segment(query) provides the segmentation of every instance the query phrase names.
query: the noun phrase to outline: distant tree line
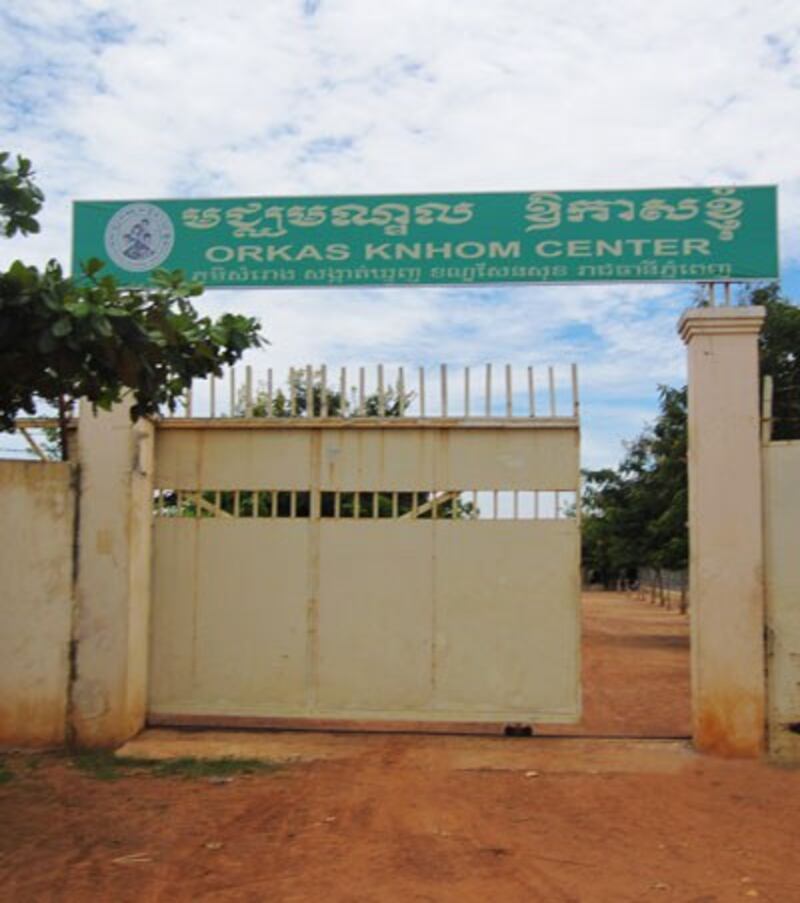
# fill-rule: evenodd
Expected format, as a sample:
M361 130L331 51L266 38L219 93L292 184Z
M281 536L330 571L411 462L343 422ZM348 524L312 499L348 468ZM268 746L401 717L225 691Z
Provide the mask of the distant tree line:
M679 571L688 568L687 392L687 388L659 387L659 416L625 447L625 454L618 467L584 471L582 502L582 561L585 579L611 588L621 580L635 581L641 569ZM763 305L768 313L759 341L760 375L773 378L773 439L800 439L800 308L784 297L777 282L749 290L741 299L743 305Z

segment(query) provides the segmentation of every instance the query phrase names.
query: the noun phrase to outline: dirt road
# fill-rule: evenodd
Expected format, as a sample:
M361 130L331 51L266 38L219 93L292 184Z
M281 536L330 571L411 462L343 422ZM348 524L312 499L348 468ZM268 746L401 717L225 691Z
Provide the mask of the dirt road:
M548 732L571 735L666 737L688 737L691 731L689 648L689 617L622 594L586 593L583 598L583 635L582 650L583 718L579 726L571 727L540 727Z
M800 849L795 828L800 800L800 772L749 762L727 762L697 756L681 741L643 741L450 737L153 732L139 741L142 751L229 753L264 755L287 764L276 772L232 777L155 777L148 773L100 781L63 758L7 756L5 766L14 776L0 787L0 898L11 901L376 901L609 901L800 901ZM624 723L655 732L686 729L687 706L667 700L685 680L685 647L676 616L606 597L587 601L587 674L607 675L609 684L587 697L587 723L599 730ZM623 711L622 698L631 698L636 719ZM619 617L630 625L626 633L610 626ZM678 655L684 658L684 677L679 678ZM612 678L626 696L612 692Z

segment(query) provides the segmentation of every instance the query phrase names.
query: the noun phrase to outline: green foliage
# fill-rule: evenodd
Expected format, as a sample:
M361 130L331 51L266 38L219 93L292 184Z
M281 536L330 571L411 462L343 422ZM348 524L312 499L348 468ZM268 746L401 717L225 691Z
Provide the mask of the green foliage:
M283 767L277 763L255 759L235 759L230 757L215 759L199 759L191 757L182 757L174 759L138 759L127 757L118 757L112 751L82 751L71 756L71 763L84 773L99 780L111 781L138 774L146 774L156 777L180 777L190 779L227 778L236 776L275 772Z
M14 777L13 771L8 767L4 758L0 756L0 785L10 782Z
M117 762L112 752L104 750L86 751L73 754L70 759L71 764L81 771L99 780L115 780L122 776Z
M747 299L751 304L764 306L768 312L759 340L761 376L771 376L773 381L773 427L772 438L778 440L800 438L800 309L782 296L779 285L773 283L751 290Z
M283 768L278 763L256 759L237 759L231 758L209 759L198 759L190 757L182 757L177 759L157 760L139 760L123 758L119 760L122 767L127 769L144 770L155 777L180 777L190 779L196 779L272 773Z
M237 514L235 493L231 491L204 490L199 493L179 493L174 490L163 490L159 498L154 499L154 506L161 516L197 518L215 517L218 513L233 516ZM295 492L295 510L292 516L291 492L278 490L274 495L269 491L239 490L238 495L238 517L284 518L293 517L303 518L311 516L311 497L309 492ZM374 511L379 519L395 517L394 501L391 493L364 491L339 492L339 518L372 518ZM432 492L398 492L396 516L411 516L415 510L417 519L432 519L434 503ZM435 502L437 519L466 519L478 517L478 511L473 503L442 493ZM320 517L335 517L335 504L332 492L322 492Z
M160 405L173 407L192 379L220 372L221 365L234 363L247 348L260 343L256 320L226 313L215 322L198 314L188 299L200 293L200 287L185 283L180 273L156 272L153 290L121 290L111 276L96 278L102 263L93 259L85 267L90 283L84 286L64 277L60 265L52 260L42 273L17 261L0 278L0 429L11 429L20 410L33 415L37 397L55 404L61 399L85 398L101 409L109 409L129 389L133 397L132 418L158 413Z
M363 412L359 413L357 402L351 404L340 390L327 386L325 393L327 415L333 417L345 416L390 417L399 417L409 408L414 396L413 392L400 393L393 387L386 387L383 396L383 413L378 393L368 394L364 400ZM252 409L252 416L257 417L271 416L284 417L297 416L303 416L309 412L308 381L305 368L295 368L286 388L278 388L270 402L266 387L260 386L255 394ZM311 411L315 417L321 417L323 408L322 373L315 370L312 374L311 399ZM246 399L242 389L238 400L236 413L240 416L244 415L246 408ZM356 388L351 387L351 395L355 398ZM294 409L291 403L294 397Z
M8 238L19 232L24 235L39 232L39 225L35 217L40 211L44 198L42 192L34 183L30 161L21 156L17 156L15 167L9 166L9 153L0 152L0 231Z
M583 565L596 581L608 585L618 577L633 577L640 566L679 570L687 567L688 543L686 524L688 516L686 390L661 386L659 390L660 408L657 421L626 446L626 454L619 468L584 472L582 536Z
M677 570L685 569L688 559L687 389L660 387L660 410L655 423L626 446L626 454L619 468L586 472L582 502L584 514L582 528L583 565L593 578L607 585L619 577L634 576L638 567ZM748 290L742 304L766 307L766 319L759 340L760 374L772 376L774 387L773 416L773 439L800 439L800 309L782 296L779 285L774 283Z
M84 279L66 278L59 263L51 260L42 271L16 260L0 277L0 430L13 430L19 413L34 414L37 397L59 408L62 453L66 446L66 414L73 401L84 397L97 408L108 409L128 393L132 400L131 419L157 414L162 405L172 409L194 379L220 373L223 365L236 363L246 349L261 345L258 320L226 313L215 320L199 315L189 300L203 292L201 286L185 282L180 272L156 271L151 289L121 289L112 275L102 275L103 262L93 258L84 264ZM31 182L29 164L20 158L16 172L4 165L8 155L0 155L0 176L3 180L0 214L5 234L36 231L32 215L41 207L41 194Z

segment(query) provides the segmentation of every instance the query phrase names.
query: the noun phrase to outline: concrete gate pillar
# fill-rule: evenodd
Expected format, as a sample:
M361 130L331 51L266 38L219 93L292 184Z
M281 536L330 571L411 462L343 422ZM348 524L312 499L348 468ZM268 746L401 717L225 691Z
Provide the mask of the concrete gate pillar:
M117 405L112 411L93 414L89 404L81 402L78 432L78 453L80 492L78 511L76 612L72 642L72 679L69 706L69 731L75 743L89 747L115 746L123 742L143 728L146 711L150 590L154 428L149 421L130 422L128 404Z
M763 752L765 730L764 615L761 472L759 426L759 374L757 340L765 314L762 306L689 309L680 319L679 332L688 349L688 396L690 593L693 733L696 749L720 755L754 757Z

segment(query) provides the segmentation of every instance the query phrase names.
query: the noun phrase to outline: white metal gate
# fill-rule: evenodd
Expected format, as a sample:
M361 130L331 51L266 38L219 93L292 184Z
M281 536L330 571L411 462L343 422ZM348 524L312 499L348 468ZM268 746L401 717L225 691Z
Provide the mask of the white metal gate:
M153 722L299 718L398 721L575 721L579 716L579 531L574 509L579 477L579 436L574 371L569 416L556 416L554 384L549 387L550 406L543 417L535 409L532 377L525 416L515 416L510 369L503 415L495 417L490 400L480 417L469 415L468 380L464 412L456 418L447 412L446 381L439 410L432 416L416 401L417 409L395 411L402 416L354 416L317 409L287 417L187 417L163 421L157 432L154 580L149 711ZM255 412L250 387L242 402L245 415Z

